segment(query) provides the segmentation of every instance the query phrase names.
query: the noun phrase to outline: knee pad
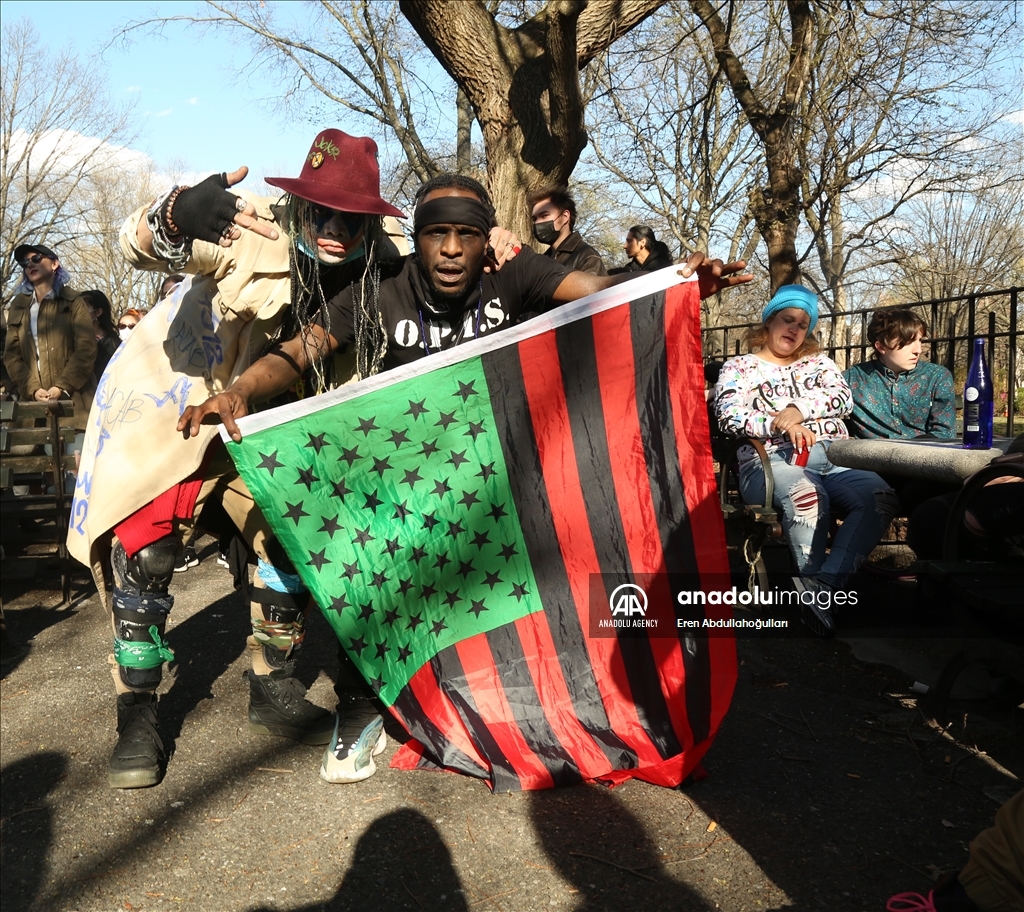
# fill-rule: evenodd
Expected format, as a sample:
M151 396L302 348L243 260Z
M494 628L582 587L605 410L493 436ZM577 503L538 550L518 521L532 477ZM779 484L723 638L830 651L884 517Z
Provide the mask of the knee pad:
M153 690L158 686L162 678L163 663L174 658L163 637L168 615L173 605L173 597L166 595L141 595L134 591L127 591L115 585L112 594L113 616L115 634L114 654L122 684L132 689Z
M151 594L166 594L173 575L175 562L181 549L178 539L174 536L165 536L139 550L129 559L122 544L118 541L114 548L111 556L116 582L127 592L135 591L138 595Z
M290 593L254 587L250 593L252 601L259 605L262 617L251 617L253 638L262 648L265 661L272 667L282 667L294 649L300 645L305 635L304 624L309 597L308 592Z

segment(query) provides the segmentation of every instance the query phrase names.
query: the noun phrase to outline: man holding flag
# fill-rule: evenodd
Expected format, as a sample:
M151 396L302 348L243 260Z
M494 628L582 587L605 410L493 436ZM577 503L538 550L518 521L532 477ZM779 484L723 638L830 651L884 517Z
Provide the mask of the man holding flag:
M458 381L455 407L447 410L430 398L383 392L378 415L344 411L346 426L358 419L354 437L343 442L326 423L302 425L296 470L284 459L284 446L230 447L242 473L286 549L363 677L423 746L406 749L399 762L438 765L484 777L496 787L533 788L585 778L618 781L632 774L668 785L682 773L676 758L699 742L692 725L671 698L683 676L679 646L655 648L655 666L679 666L655 699L645 659L620 655L616 648L544 643L538 617L579 604L587 587L558 527L568 508L549 497L532 503L523 488L511 503L493 479L512 454L500 452L518 433L524 448L535 445L512 425L540 406L522 395L536 381L533 370L518 375L517 385L478 409L481 387L503 384L484 360L479 377ZM332 298L308 332L281 344L249 368L225 391L183 412L177 428L187 437L200 435L204 419L220 420L236 445L242 438L237 422L251 406L289 387L303 371L342 346L353 350L364 377L397 368L396 376L438 373L409 366L423 357L446 352L435 364L460 360L448 350L507 329L525 312L543 312L627 280L572 272L527 250L506 262L500 272L487 271L488 243L495 213L483 186L460 175L439 175L419 189L414 221L415 255L388 268L375 297L356 284ZM320 773L327 781L354 782L374 774L373 757L385 747L382 721L366 691L340 690L335 730ZM480 680L514 659L518 649L539 696L533 719L516 719L513 741L497 744L500 717L513 711L502 696L492 700L479 690ZM582 673L552 675L553 663L570 661L572 649L591 649L590 664L610 663L632 681L627 707L592 670L592 694L570 693ZM684 278L696 273L701 297L747 281L742 263L723 264L696 253L679 271ZM512 624L523 637L510 652L490 648L484 661L480 637L499 637ZM569 559L556 581L535 558L552 548ZM468 704L439 668L456 654ZM573 720L556 720L547 701L564 690ZM419 462L398 471L391 461L415 443ZM556 537L544 544L530 515L535 509ZM564 756L552 763L541 762L542 743L556 743ZM670 526L700 504L664 511ZM624 568L596 562L593 569L621 573ZM646 572L669 569L662 556ZM430 509L430 497L453 513ZM402 407L384 423L383 410ZM402 536L415 523L420 537ZM637 726L644 734L619 737ZM533 439L543 420L534 416ZM539 678L551 686L540 696ZM368 380L376 391L388 383Z

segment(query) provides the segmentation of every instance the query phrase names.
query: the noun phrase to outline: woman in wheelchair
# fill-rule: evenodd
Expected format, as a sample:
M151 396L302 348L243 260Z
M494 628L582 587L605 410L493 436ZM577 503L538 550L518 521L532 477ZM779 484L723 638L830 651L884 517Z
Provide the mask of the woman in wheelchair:
M781 514L781 522L799 574L794 580L798 590L816 593L814 599L801 599L804 622L819 635L830 636L836 628L830 598L816 596L840 587L853 568L874 549L898 507L891 488L876 473L833 466L826 457L830 441L849 437L842 418L852 411L852 394L836 364L821 352L813 333L818 313L818 296L800 284L781 287L762 312L762 324L748 334L749 354L731 359L723 366L714 391L714 409L721 431L729 436L755 438L763 442L774 480L773 504ZM738 450L740 492L748 503L764 503L766 485L761 460L751 445ZM829 553L825 554L832 510L845 514Z

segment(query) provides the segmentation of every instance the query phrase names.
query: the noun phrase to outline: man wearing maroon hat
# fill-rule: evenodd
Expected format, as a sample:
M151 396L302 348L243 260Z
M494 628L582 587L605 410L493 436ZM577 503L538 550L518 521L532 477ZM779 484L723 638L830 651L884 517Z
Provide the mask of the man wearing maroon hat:
M305 333L324 303L354 281L376 287L381 262L400 253L389 237L386 217L396 238L402 235L391 217L403 214L380 197L375 142L326 129L314 139L298 178L267 178L287 194L277 201L227 192L245 177L247 169L209 177L194 187L176 186L127 220L119 238L123 253L139 269L185 273L186 279L143 320L110 361L90 415L68 544L73 556L92 567L97 586L104 592L103 569L109 554L113 568L114 653L110 660L117 695L118 741L110 761L107 781L116 789L154 785L161 779L164 750L157 728L157 695L164 661L173 657L163 637L173 597L167 593L180 545L205 503L219 501L259 559L253 591L249 720L251 730L313 744L327 744L334 728L333 715L305 700L305 688L295 676L295 649L302 640L309 596L219 443L213 426L187 442L174 429L185 408L221 391L276 339ZM318 364L305 382L319 391L366 367L335 361L335 377Z

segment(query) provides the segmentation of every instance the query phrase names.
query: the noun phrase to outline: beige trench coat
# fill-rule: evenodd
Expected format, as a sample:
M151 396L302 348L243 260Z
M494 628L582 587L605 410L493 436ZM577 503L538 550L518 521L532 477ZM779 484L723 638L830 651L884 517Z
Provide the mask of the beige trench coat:
M195 240L191 259L182 271L190 277L143 319L109 362L90 413L68 536L69 551L76 559L90 567L102 593L102 565L109 550L114 526L199 469L206 449L218 434L217 426L204 427L198 437L185 440L174 427L186 406L197 405L229 386L259 355L279 325L290 302L289 240L278 225L279 239L272 241L248 231L229 248ZM167 264L140 251L135 234L144 209L127 218L119 238L124 256L139 269L167 272ZM259 218L275 223L271 200L240 194L255 205ZM397 221L387 218L386 226L394 240L404 243Z

